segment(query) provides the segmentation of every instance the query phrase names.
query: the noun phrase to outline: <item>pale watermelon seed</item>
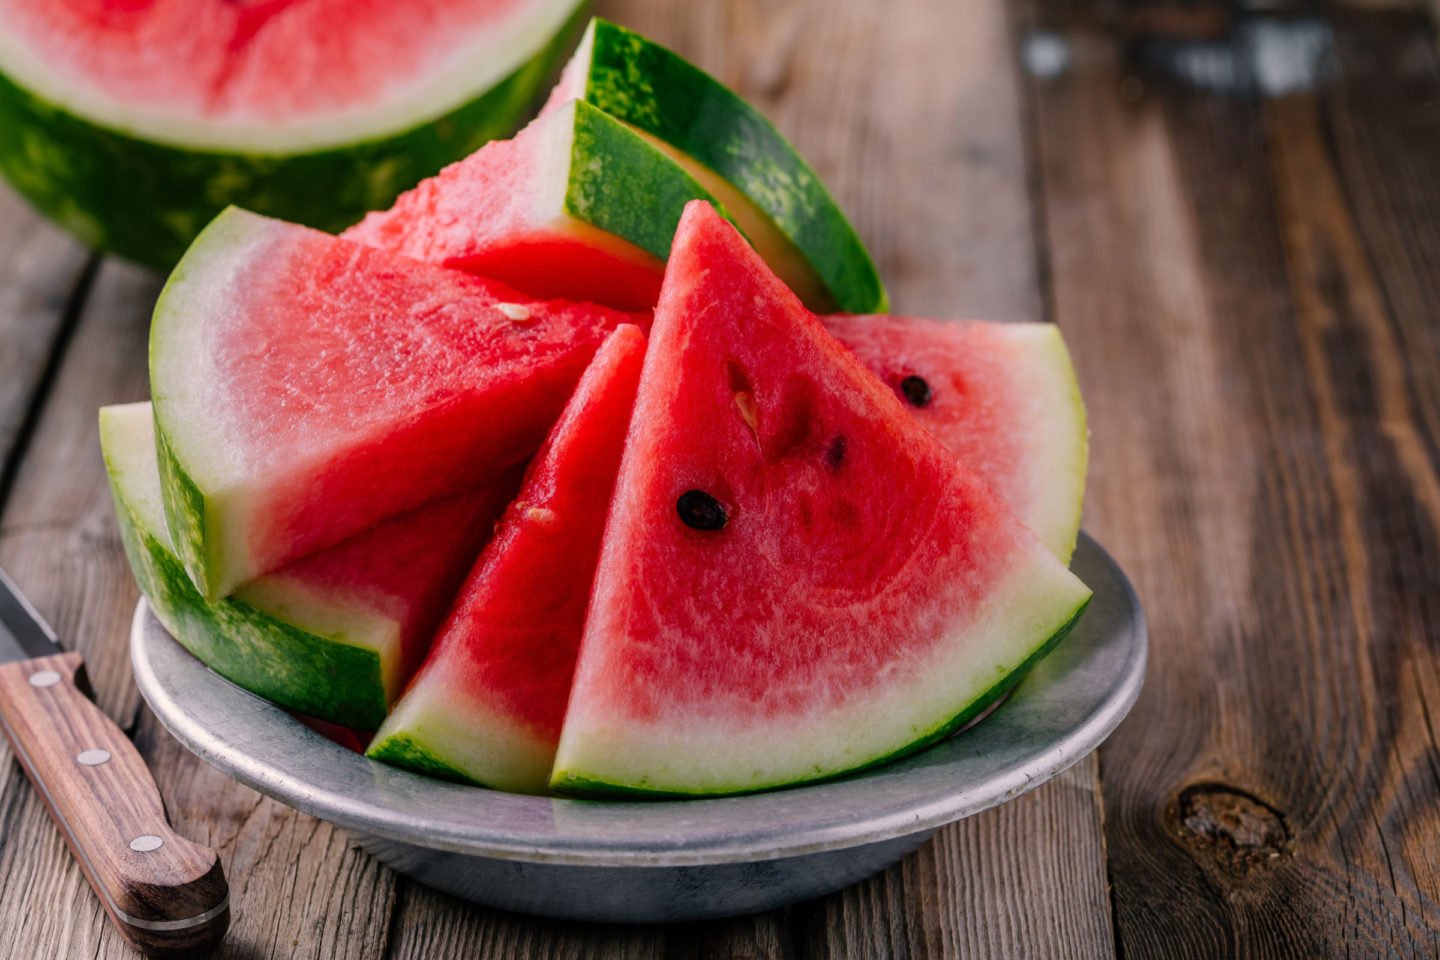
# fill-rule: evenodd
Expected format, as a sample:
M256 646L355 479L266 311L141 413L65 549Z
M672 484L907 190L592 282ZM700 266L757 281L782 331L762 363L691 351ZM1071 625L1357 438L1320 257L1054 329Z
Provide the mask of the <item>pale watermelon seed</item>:
M743 420L758 439L758 408L753 394L746 391L739 391L734 394L734 401Z
M526 323L532 320L532 312L529 307L522 304L510 303L498 303L495 308L506 317L517 324Z

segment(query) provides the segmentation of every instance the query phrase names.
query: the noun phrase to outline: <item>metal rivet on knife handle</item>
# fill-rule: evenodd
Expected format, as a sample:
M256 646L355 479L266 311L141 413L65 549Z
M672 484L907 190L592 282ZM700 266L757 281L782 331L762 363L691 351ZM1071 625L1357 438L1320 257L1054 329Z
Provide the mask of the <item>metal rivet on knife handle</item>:
M87 766L97 766L107 763L111 758L110 752L106 750L97 748L83 751L77 755L76 759L78 763Z
M61 680L60 674L54 671L46 670L34 672L28 677L28 681L32 687L43 688L53 686Z

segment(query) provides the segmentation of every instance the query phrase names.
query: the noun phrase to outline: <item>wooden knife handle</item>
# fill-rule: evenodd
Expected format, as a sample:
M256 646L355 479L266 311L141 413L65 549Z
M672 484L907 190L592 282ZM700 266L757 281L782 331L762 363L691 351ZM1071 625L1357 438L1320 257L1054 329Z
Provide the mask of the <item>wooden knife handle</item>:
M200 951L220 940L229 926L228 887L216 852L180 837L170 828L156 783L132 742L85 693L89 688L80 654L68 653L0 665L0 725L88 880L121 934L141 952L154 956L179 956Z

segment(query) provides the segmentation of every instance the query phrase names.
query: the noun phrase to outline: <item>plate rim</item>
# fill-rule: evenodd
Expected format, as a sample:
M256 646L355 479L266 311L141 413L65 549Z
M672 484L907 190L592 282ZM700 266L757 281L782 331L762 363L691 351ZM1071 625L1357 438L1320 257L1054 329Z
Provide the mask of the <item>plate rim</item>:
M158 623L143 596L137 603L131 625L131 666L142 697L167 731L185 747L228 776L276 800L349 830L430 850L513 861L596 867L671 867L775 860L879 843L932 830L1006 802L1054 778L1095 750L1129 713L1143 685L1148 658L1148 626L1137 596L1123 570L1093 538L1081 533L1072 565L1097 566L1092 603L1076 628L1105 629L1095 649L1119 664L1080 720L1021 752L979 781L944 786L944 770L1004 755L1004 719L1095 667L1096 651L1073 662L1058 680L1044 680L1045 666L1070 648L1071 635L1021 682L1010 702L975 727L904 760L852 776L815 784L728 798L640 801L598 801L518 795L437 780L370 760L320 736L282 710L217 675L187 651ZM812 823L787 821L770 827L753 823L757 813L791 812L790 805L864 799L867 784L916 779L916 771L925 771L926 795L871 809ZM246 722L264 735L265 760L237 745ZM485 809L514 815L505 827L472 822ZM659 829L626 829L645 810ZM957 753L956 744L970 749L952 761L933 762L935 750ZM197 716L192 706L215 713L228 708L236 716ZM419 810L444 813L440 820L420 818ZM727 832L726 822L746 824ZM178 670L179 681L161 675Z

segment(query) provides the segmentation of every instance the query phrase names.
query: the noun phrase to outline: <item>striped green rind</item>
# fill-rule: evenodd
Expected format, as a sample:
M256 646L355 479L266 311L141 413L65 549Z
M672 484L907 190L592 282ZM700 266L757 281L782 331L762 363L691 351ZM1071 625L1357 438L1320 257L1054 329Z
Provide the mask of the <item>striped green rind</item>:
M673 160L609 115L581 101L575 104L570 170L564 200L565 212L579 220L620 237L664 261L669 255L671 242L686 204L694 199L710 201L722 215L729 216L720 202Z
M812 168L761 113L715 79L672 52L631 31L597 18L591 24L593 39L582 94L586 101L683 152L733 185L767 214L810 266L833 299L833 304L809 304L814 310L880 314L888 309L888 298L874 264L860 238Z
M100 412L100 437L122 539L136 581L161 623L184 646L216 672L240 686L282 706L345 726L374 730L386 716L387 704L380 655L375 651L299 628L233 597L210 604L196 590L172 548L155 500L160 496L152 459L135 455L136 431L132 407L109 407Z
M562 794L593 799L659 800L753 793L803 784L807 785L851 777L903 758L944 739L973 721L1014 688L1034 666L1071 632L1089 604L1088 596L1055 632L1013 670L1007 673L955 715L932 730L892 752L874 758L854 768L825 776L733 790L697 792L651 789L641 785L606 782L569 772L557 772L551 783L552 790Z
M90 245L162 270L174 265L197 234L225 206L236 203L255 211L337 232L370 210L385 207L402 191L495 138L509 135L517 128L575 40L584 22L586 4L581 3L562 29L540 51L488 91L443 116L395 134L311 152L291 154L254 154L172 145L140 138L71 113L0 73L0 173L36 207Z
M366 751L365 756L431 776L456 782L473 784L478 783L462 771L446 762L409 735L402 732L397 732L372 742Z
M206 594L207 574L214 570L215 560L207 558L206 537L206 503L204 495L181 465L158 422L155 426L157 460L165 517L168 529L166 539L192 587L197 583Z

